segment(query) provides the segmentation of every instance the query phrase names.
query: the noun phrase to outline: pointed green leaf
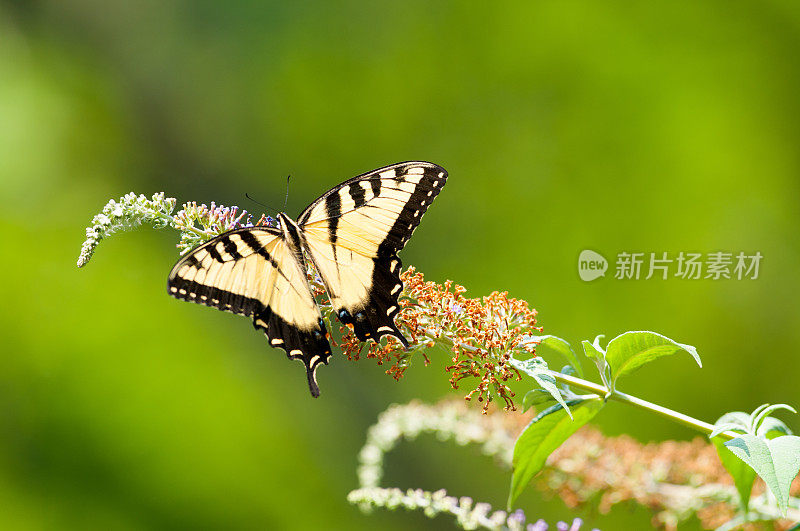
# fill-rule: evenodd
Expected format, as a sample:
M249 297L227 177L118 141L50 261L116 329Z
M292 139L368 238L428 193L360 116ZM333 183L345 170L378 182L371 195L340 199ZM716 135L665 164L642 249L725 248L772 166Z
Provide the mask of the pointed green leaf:
M789 491L792 482L800 470L800 437L792 436L783 436L768 440L749 434L744 434L735 439L725 442L725 446L739 458L750 466L764 481L777 500L781 510L785 516L788 507Z
M753 434L759 436L765 436L770 439L783 435L794 435L785 423L774 417L763 417L762 413L770 407L768 404L763 404L751 414L740 412L730 412L725 414L716 421L714 430L708 438L712 438L720 433L730 430ZM776 409L786 409L795 412L793 408L784 404L772 406L772 412ZM761 424L756 428L757 423Z
M750 415L738 411L736 412L730 412L723 415L716 421L713 431L709 436L709 439L713 439L718 435L726 431L737 431L745 434L748 430L750 425Z
M537 357L522 361L511 358L510 362L512 366L521 371L534 378L538 385L545 390L566 410L567 414L571 416L569 408L564 400L558 387L555 379L551 374L545 361Z
M553 335L544 335L542 336L531 336L531 339L539 341L536 347L537 354L540 355L552 352L560 355L567 359L569 363L577 372L579 376L583 377L583 371L577 356L569 343L563 339Z
M775 404L767 407L763 409L759 408L759 413L755 417L752 423L752 427L751 432L755 432L756 435L758 435L758 431L761 424L764 419L771 413L776 410L781 409L785 409L790 411L796 414L797 412L794 408L788 405L784 404Z
M587 340L583 340L582 343L584 350L585 355L596 363L599 361L604 361L605 354L602 349L597 348L596 346Z
M585 355L594 363L605 386L610 388L609 375L608 366L605 359L605 353L599 345L600 344L595 345L587 340L583 340L582 343ZM600 336L594 340L597 343Z
M736 411L734 412L730 412L723 415L716 421L715 426L719 426L721 424L734 424L738 426L736 427L746 433L750 423L750 415L743 412Z
M523 412L527 411L530 407L556 400L551 393L544 389L540 388L536 388L527 392L523 399ZM571 399L579 397L567 384L563 383L558 386L561 393L562 398L567 402ZM570 375L574 374L574 369L568 365L561 369L561 373Z
M523 412L527 411L530 407L556 400L549 392L540 388L530 390L524 397L522 405L523 407Z
M634 331L624 333L611 340L608 344L605 357L611 371L613 381L632 372L643 365L661 357L681 352L688 352L702 368L702 364L696 350L693 346L678 343L663 335L647 331Z
M747 431L749 433L754 433L756 430L756 420L760 413L771 405L769 403L765 403L757 408L750 414L749 419L749 423Z
M759 436L764 436L768 439L772 439L782 435L793 435L793 433L789 427L784 423L774 417L766 417L761 423L757 430L756 435Z
M535 417L520 435L515 444L513 459L513 470L508 503L509 510L515 501L533 477L542 469L548 456L578 429L594 417L604 405L604 401L596 395L587 395L569 401L569 405L573 408L573 419L571 420L564 409L560 404L556 404L545 410Z
M719 423L715 425L713 431L709 435L709 439L712 439L716 437L720 434L726 431L738 431L742 432L744 431L738 424L732 423Z
M740 498L740 506L743 512L747 512L753 485L756 477L756 472L727 448L724 444L725 441L719 437L713 437L712 442L724 467L733 479Z
M602 352L604 355L606 351L600 344L600 340L605 338L605 334L601 334L596 336L592 344L595 349L599 352Z

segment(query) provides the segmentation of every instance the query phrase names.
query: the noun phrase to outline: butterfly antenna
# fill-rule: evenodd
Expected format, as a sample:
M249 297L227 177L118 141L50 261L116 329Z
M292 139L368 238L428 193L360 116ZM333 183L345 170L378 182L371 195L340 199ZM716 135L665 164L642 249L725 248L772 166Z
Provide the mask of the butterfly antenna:
M287 175L287 179L286 192L284 205L283 210L285 211L288 203L289 189L289 184L291 176L292 175Z
M257 204L262 206L267 209L277 212L277 209L259 201L250 196L248 193L245 193L246 198L252 201Z

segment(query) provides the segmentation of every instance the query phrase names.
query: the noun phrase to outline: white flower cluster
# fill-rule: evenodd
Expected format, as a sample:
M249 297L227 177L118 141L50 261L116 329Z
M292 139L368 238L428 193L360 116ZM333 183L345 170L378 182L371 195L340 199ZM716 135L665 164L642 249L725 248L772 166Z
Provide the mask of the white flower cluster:
M470 530L482 528L495 530L504 529L519 531L526 529L524 513L518 511L509 516L505 511L492 511L492 507L485 503L474 503L471 498L463 497L459 499L448 495L444 489L432 493L418 489L410 489L406 492L396 488L367 487L353 491L348 496L348 502L359 505L363 511L368 511L375 507L384 507L391 510L401 507L410 510L422 510L426 516L432 518L443 513L455 516L459 527ZM527 526L528 531L542 531L547 529L547 525L541 521Z
M455 516L457 524L464 529L474 529L544 531L549 527L543 520L527 525L524 512L519 510L511 514L501 510L493 511L491 505L484 503L476 503L469 497L456 498L448 495L444 489L433 492L416 489L380 488L379 484L383 474L383 457L402 439L413 439L422 433L433 433L442 441L450 440L460 445L481 444L483 453L494 456L506 466L510 466L514 443L514 438L502 416L491 415L487 416L472 410L457 402L443 402L433 406L415 402L404 405L393 405L380 415L377 423L368 430L367 441L360 453L358 475L361 488L348 493L348 501L367 512L378 506L392 510L401 507L410 510L421 510L430 518L442 513ZM557 523L557 529L564 531L579 531L582 521L576 518L571 524Z
M444 488L433 493L419 489L410 489L406 491L395 488L368 487L352 491L348 496L349 503L358 505L365 513L376 507L383 507L392 510L399 508L410 510L422 510L425 515L432 518L440 514L455 515L457 524L463 529L470 530L482 528L491 530L514 531L548 531L549 525L541 519L534 523L527 523L524 511L518 510L510 515L501 510L493 512L491 505L484 503L474 503L470 497L457 498L448 496ZM560 531L579 531L583 522L578 517L570 524L559 522L555 528Z
M402 438L413 439L423 432L433 433L442 441L453 440L457 445L482 444L483 454L495 456L504 464L510 466L513 452L514 438L508 431L501 416L484 415L457 402L444 402L433 406L415 402L404 405L393 405L380 415L377 423L368 430L366 443L360 453L358 474L361 487L378 487L383 473L383 458Z
M84 266L90 259L100 241L107 236L119 231L129 230L140 226L144 223L150 223L156 228L163 228L170 224L172 220L171 214L176 204L176 198L166 198L163 192L154 194L151 199L131 192L122 197L119 201L111 200L105 205L101 213L94 216L90 225L86 230L86 239L82 245L81 252L77 262L78 267Z

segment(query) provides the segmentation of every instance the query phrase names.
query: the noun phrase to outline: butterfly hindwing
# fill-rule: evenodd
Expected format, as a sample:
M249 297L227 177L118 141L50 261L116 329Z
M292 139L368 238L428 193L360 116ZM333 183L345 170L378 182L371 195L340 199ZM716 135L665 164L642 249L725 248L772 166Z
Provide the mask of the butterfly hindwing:
M184 256L174 267L168 278L168 292L177 298L252 317L255 327L264 331L272 346L285 350L289 358L302 360L307 370L309 387L314 397L319 394L315 373L319 364L328 362L331 352L321 314L307 281L305 267L298 258L298 253L284 238L280 230L268 227L252 227L231 231L209 241Z
M378 339L384 335L393 335L407 347L407 342L393 321L399 309L398 298L402 288L400 277L401 262L397 255L412 235L426 210L445 184L448 173L438 165L425 162L407 162L385 167L353 178L332 189L315 201L299 216L298 221L304 235L306 247L325 284L335 311L342 322L352 325L359 340Z

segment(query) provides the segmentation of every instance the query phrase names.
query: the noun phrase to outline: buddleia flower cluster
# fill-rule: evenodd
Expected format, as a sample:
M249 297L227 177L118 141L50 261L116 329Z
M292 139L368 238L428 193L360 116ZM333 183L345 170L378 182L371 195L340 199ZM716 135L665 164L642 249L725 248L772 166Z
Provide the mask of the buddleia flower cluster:
M181 238L177 246L181 255L191 250L200 244L231 230L253 226L252 215L245 210L240 211L237 206L227 207L212 202L210 208L204 204L199 205L195 202L188 202L183 205L183 209L175 215L172 223L175 228L181 231ZM261 218L254 224L277 227L277 222L272 218L262 214Z
M381 507L391 510L402 508L408 510L422 510L425 515L431 518L444 514L454 516L457 525L465 530L484 529L501 531L546 531L550 528L547 523L541 519L534 523L527 523L524 511L518 510L510 514L502 510L495 511L489 503L475 503L471 498L466 496L458 498L451 496L443 489L431 493L420 489L409 489L405 491L395 488L371 488L352 491L348 496L348 501L359 506L368 511L373 507ZM555 528L560 531L580 531L583 521L576 517L571 524L559 522Z
M182 205L182 209L173 215L177 199L165 197L163 192L154 194L151 199L131 192L117 200L110 200L92 220L91 224L86 230L86 239L83 243L77 263L78 267L83 267L89 261L100 242L106 237L114 233L134 229L148 224L157 229L169 227L180 231L180 240L177 245L180 255L184 254L198 245L230 230L257 225L277 226L277 221L263 214L254 224L252 220L252 215L236 206L228 207L212 202L210 207L196 202L188 202Z
M103 207L102 212L93 217L91 224L86 230L86 239L82 245L81 251L77 263L78 267L83 267L89 261L100 242L106 237L116 232L134 229L144 224L150 224L155 228L162 228L171 224L173 218L171 214L176 204L176 198L166 198L163 192L154 194L151 199L131 192L122 197L117 201L112 199Z
M351 359L358 359L363 355L377 360L379 364L391 362L391 366L386 372L399 379L410 364L413 354L419 354L428 363L425 350L438 345L451 352L451 364L446 368L453 388L458 389L462 379L476 378L478 383L465 397L468 401L475 397L484 404L484 413L495 395L502 399L506 410L514 410L513 393L506 383L512 379L521 379L519 372L508 362L514 353L529 355L535 355L535 344L529 337L542 331L536 324L536 310L529 308L527 302L509 297L507 292L494 292L482 298L468 298L464 296L465 288L448 280L443 284L428 281L411 266L400 274L404 287L399 303L401 308L397 320L401 330L412 343L410 350L404 350L401 344L391 337L384 343L361 343L349 328L343 327L342 350Z
M715 449L706 439L698 437L691 441L668 441L657 443L643 444L626 435L606 438L595 428L583 427L549 456L547 466L538 480L537 487L544 492L556 493L570 508L593 502L602 514L609 512L614 505L631 501L654 511L653 526L675 531L681 523L696 515L704 529L732 529L738 501L738 496L731 477L722 466ZM758 500L767 495L764 483L759 480L753 490L753 499L750 504L752 523L738 522L735 529L766 529L757 520L769 521L772 525L769 529L784 530L792 527L791 520L800 519L800 506L789 511L789 519L782 519L772 504ZM800 493L800 476L794 480L790 492L796 504Z
M444 400L438 404L430 405L417 401L402 405L393 405L379 415L377 422L368 429L365 443L359 455L358 479L361 487L377 487L382 480L384 457L403 439L415 439L422 433L434 434L439 441L451 441L460 446L479 445L483 454L495 457L503 466L511 462L516 433L521 430L530 419L526 416L508 415L484 415L465 406L463 402L454 400Z
M455 524L464 529L474 529L544 531L550 528L542 519L530 524L523 510L512 511L494 510L489 503L477 502L468 496L454 497L442 489L433 492L420 489L385 488L380 486L385 456L403 439L413 440L425 433L434 435L441 442L451 441L459 445L478 444L483 453L494 457L503 465L510 465L516 433L530 420L527 416L490 414L485 415L467 407L462 401L446 400L432 406L416 401L402 405L393 405L380 415L377 422L368 430L366 442L359 454L359 466L358 470L359 488L349 493L348 501L367 513L376 508L419 510L429 517L449 515L455 518ZM575 518L570 524L559 522L556 526L557 530L574 531L581 529L582 521Z

